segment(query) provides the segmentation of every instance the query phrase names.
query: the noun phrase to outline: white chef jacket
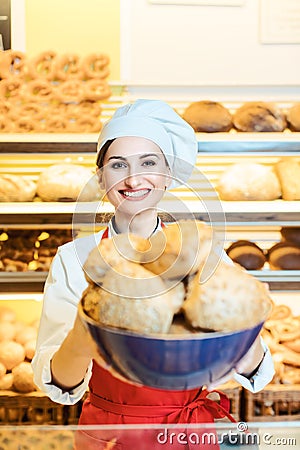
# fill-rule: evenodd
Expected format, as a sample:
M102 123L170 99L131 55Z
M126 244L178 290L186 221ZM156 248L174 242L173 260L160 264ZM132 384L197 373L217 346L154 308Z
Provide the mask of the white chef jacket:
M54 401L58 403L71 405L79 401L87 390L89 381L91 376L92 362L90 363L84 379L80 385L72 390L67 392L51 383L52 379L50 365L51 359L72 327L77 314L77 306L82 296L83 291L87 288L88 284L85 278L82 265L90 252L101 240L104 230L94 234L80 238L59 247L56 255L53 259L45 285L42 312L35 354L32 363L34 374L34 383ZM232 372L232 377L241 385L252 392L256 392L262 389L272 380L274 373L273 361L267 345L262 341L265 352L264 358L257 372L250 380L242 375ZM109 227L109 237L115 234L111 221ZM230 259L223 250L222 258L232 264ZM160 222L157 230L162 228Z

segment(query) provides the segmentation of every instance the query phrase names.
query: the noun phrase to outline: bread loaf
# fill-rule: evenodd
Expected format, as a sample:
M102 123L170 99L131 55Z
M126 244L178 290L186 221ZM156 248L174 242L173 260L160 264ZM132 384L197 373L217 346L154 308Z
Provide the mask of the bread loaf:
M74 164L55 164L44 170L40 175L37 185L37 194L42 200L51 202L62 201L92 201L100 199L100 189L98 183L97 177L93 174L91 170L83 166Z
M243 201L248 200L258 200L265 201L278 199L281 195L281 190L279 181L272 167L261 165L263 164L241 162L241 163L234 164L230 167L222 174L216 187L222 201L223 200Z
M300 131L300 102L295 104L289 109L289 110L287 114L287 120L289 127L292 131Z
M228 109L219 102L205 100L191 103L185 110L183 114L183 119L187 121L194 129L197 132L224 132L229 131L232 127L232 118L231 114Z
M237 109L233 117L233 123L236 129L245 132L280 132L284 130L287 124L284 113L273 103L257 102L247 102Z
M290 201L300 200L300 160L296 158L281 159L275 166L276 172L278 176L280 182L282 193L282 199Z
M0 175L0 202L31 202L35 196L36 192L36 183L33 181L20 175L12 175L9 174L5 175Z

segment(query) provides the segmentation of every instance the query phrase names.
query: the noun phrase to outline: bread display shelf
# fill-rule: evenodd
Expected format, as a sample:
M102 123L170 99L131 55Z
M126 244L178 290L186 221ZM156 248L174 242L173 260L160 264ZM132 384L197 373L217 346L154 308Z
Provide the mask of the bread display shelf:
M283 225L300 226L300 202L291 202L278 200L270 202L222 202L222 212L216 212L214 217L214 211L219 211L220 203L215 201L215 209L213 201L208 204L212 208L208 212L206 206L195 200L184 200L183 196L175 196L170 200L162 201L160 207L163 213L159 214L164 221L172 221L187 218L194 218L210 222L217 226L249 224L271 225ZM29 225L47 228L71 227L73 222L76 228L88 228L107 223L113 214L113 208L108 202L100 203L96 202L86 203L29 202L25 203L0 203L0 227L28 228Z
M31 271L29 272L0 272L0 293L25 293L23 292L39 293L43 292L44 286L48 273L49 272L35 272ZM26 301L26 298L23 299Z
M268 283L270 290L295 290L299 289L300 270L273 270L261 269L263 270L250 271L248 272L262 282Z
M44 284L47 278L48 272L39 272L30 271L26 272L0 272L0 292L42 292ZM291 291L299 289L300 270L271 271L262 269L263 270L249 271L250 274L254 276L259 280L263 282L268 283L271 290L286 290Z
M196 137L198 141L199 152L217 153L221 152L232 153L240 152L247 153L275 152L273 153L288 152L294 153L300 151L300 132L291 132L289 129L283 132L273 133L262 132L256 133L238 132L234 130L229 132L211 133L196 133ZM98 134L93 133L87 134L74 134L52 133L36 134L30 133L6 134L2 133L0 136L0 153L41 153L45 152L54 153L95 153L97 149Z

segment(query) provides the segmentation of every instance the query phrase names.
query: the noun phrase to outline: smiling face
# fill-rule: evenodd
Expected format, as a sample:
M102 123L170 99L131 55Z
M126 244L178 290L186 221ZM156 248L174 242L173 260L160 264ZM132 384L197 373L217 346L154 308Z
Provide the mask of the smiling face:
M163 154L159 147L153 142L147 139L140 137L121 137L114 140L107 150L103 160L103 167L99 176L100 180L101 186L106 192L106 196L118 212L131 215L138 214L142 211L155 208L162 197L166 187L171 183L170 172Z

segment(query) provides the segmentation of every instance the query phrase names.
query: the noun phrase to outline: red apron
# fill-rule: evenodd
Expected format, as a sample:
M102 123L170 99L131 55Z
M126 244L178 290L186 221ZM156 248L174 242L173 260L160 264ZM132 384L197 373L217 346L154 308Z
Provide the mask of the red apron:
M80 425L111 425L160 424L190 424L213 423L214 419L228 417L232 422L236 420L229 414L230 400L222 393L217 391L220 397L220 402L218 403L208 398L209 390L196 389L180 391L156 389L127 383L115 377L111 373L94 362L89 387L89 396L84 402L79 422ZM216 434L210 431L198 428L188 430L183 427L174 429L163 429L107 430L86 430L76 433L76 450L83 450L110 449L117 450L155 450L169 448L173 450L194 449L218 449L220 445L216 442ZM102 239L108 237L108 228L103 234ZM204 435L209 435L206 440Z

